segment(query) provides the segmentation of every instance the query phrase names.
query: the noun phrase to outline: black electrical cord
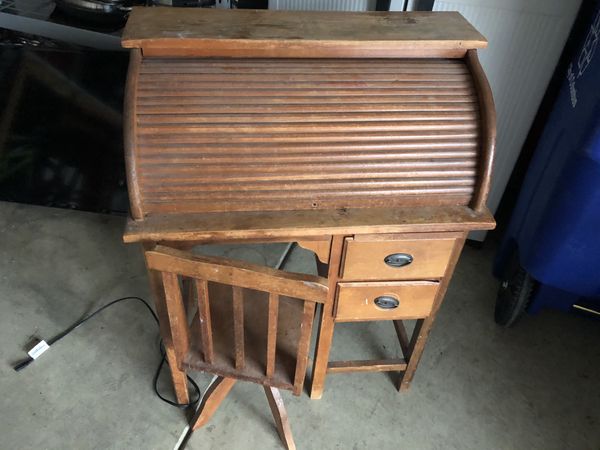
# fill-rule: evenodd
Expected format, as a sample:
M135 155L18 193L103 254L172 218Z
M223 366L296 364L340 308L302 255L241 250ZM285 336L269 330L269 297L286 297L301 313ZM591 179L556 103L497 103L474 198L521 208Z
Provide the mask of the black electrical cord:
M163 401L173 406L178 407L184 409L190 406L194 405L200 400L201 396L200 390L198 386L192 378L186 375L188 380L193 386L196 392L196 398L192 401L188 403L178 403L168 399L161 395L158 389L158 380L163 366L166 360L166 355L163 344L162 340L161 338L159 346L161 353L162 357L153 379L153 385L155 394Z
M142 302L151 315L158 326L159 324L159 319L148 303L142 298L135 296L127 296L112 301L104 305L95 311L77 321L63 331L46 341L49 347L53 345L105 309L117 303L128 300L136 300ZM166 359L166 357L162 341L162 338L159 345L161 356L161 360L153 378L153 385L155 393L161 400L173 406L181 408L186 408L195 404L199 401L201 395L199 387L191 377L187 376L187 379L194 388L197 394L195 399L188 403L179 403L169 400L159 393L158 388L158 379ZM18 363L14 367L14 371L20 371L29 365L34 359L30 357Z

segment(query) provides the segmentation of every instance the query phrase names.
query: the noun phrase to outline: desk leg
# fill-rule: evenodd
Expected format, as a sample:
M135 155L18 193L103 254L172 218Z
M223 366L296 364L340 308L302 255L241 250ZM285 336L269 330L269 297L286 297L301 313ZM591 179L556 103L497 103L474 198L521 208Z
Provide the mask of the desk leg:
M327 303L322 305L312 374L312 382L310 396L313 399L319 399L322 397L333 336L334 326L333 308L335 303L336 289L339 273L344 240L344 236L334 236L332 240L330 253L329 264L327 271L328 283L329 291ZM320 276L324 276L327 266L317 261Z
M408 351L408 355L404 355L407 361L407 368L401 375L397 387L399 391L403 391L408 390L423 352L428 337L446 292L463 247L466 235L461 239L457 239L449 263L439 287L431 314L426 318L417 321L411 339Z
M177 360L172 341L169 325L165 302L164 291L161 280L160 273L153 271L148 271L149 280L155 303L155 307L159 322L160 332L166 352L166 357L170 370L176 398L178 403L189 403L189 397L186 372L179 369ZM150 248L144 245L144 251Z

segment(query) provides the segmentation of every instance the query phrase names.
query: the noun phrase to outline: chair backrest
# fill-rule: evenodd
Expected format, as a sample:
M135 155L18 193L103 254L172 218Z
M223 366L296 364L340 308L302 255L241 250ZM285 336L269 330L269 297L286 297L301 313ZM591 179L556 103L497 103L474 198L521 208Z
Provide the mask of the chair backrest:
M311 332L316 303L325 303L328 298L327 279L317 276L287 272L231 259L196 255L167 247L159 246L145 253L148 270L160 272L164 291L164 298L159 300L165 303L175 353L180 367L204 371L227 377L237 378L293 391L298 396L301 391L307 366Z

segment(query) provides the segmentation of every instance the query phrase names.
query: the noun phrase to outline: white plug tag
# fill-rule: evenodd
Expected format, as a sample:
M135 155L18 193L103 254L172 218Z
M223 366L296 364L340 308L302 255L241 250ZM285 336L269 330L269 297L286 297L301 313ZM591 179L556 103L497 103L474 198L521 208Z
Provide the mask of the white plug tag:
M36 359L49 349L50 346L49 346L45 340L42 340L36 344L28 353L28 354L31 358L35 360Z

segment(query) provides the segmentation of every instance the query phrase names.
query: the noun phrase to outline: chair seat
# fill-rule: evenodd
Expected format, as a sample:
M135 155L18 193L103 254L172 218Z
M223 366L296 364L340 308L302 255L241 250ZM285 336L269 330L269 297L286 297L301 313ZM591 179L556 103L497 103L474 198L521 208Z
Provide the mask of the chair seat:
M210 365L205 361L198 312L194 315L190 330L190 346L187 354L183 361L183 368L209 372L221 376L244 380L288 390L293 390L295 369L303 310L303 303L285 296L280 296L278 320L275 368L272 378L266 378L267 343L268 293L244 288L244 309L245 365L243 370L236 369L234 349L233 297L231 287L222 284L211 282L209 286L209 296L210 314L212 323L214 360Z

